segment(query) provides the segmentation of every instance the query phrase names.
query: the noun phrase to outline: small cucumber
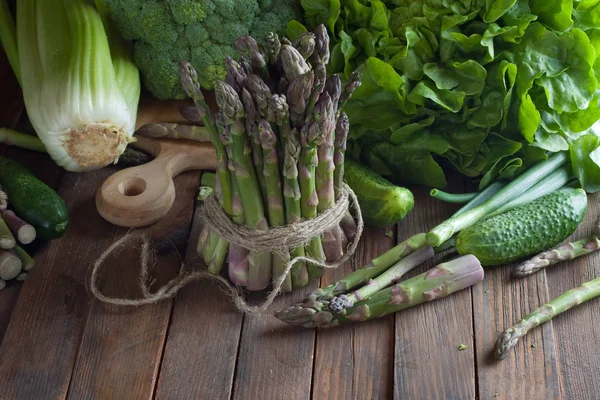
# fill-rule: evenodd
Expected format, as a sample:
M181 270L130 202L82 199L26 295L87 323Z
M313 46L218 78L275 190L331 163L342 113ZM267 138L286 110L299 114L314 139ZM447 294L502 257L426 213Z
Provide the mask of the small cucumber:
M6 192L13 211L21 218L36 228L38 237L47 240L55 239L63 235L68 225L68 212L64 202L53 189L35 177L29 169L14 161L4 157L0 157L0 184Z
M363 218L367 225L376 226L388 226L396 223L402 220L414 207L414 197L412 192L405 188L396 186L380 176L372 170L352 160L347 159L344 164L345 170L344 179L356 194L360 205Z
M585 191L581 189L566 188L542 197L530 203L484 220L460 232L456 240L456 248L460 255L471 254L477 257L483 266L499 265L509 263L537 253L557 245L571 235L576 229L583 219L587 208L587 197Z

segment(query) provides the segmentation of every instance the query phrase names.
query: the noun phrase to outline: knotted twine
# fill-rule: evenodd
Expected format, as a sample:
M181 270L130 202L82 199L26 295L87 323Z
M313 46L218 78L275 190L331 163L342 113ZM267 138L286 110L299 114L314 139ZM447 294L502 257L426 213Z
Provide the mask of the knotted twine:
M151 304L171 298L188 283L205 279L218 281L239 311L250 313L264 313L274 301L292 268L297 262L303 262L324 268L336 268L348 261L355 251L362 235L364 224L356 195L348 185L344 184L339 191L339 195L334 206L324 211L314 218L279 227L271 227L267 230L256 230L234 223L222 209L217 199L212 195L205 200L202 210L201 220L208 228L228 241L253 252L270 252L285 257L291 249L304 246L314 238L337 227L352 203L355 209L357 228L355 238L348 246L341 259L333 263L325 263L308 256L299 256L287 261L285 272L273 280L273 288L263 303L257 306L252 306L247 303L240 288L231 284L227 279L204 270L190 271L183 263L180 269L178 275L154 292L150 290L151 282L149 269L155 260L149 235L135 231L131 231L106 249L93 265L90 281L90 291L100 301L115 305L137 306ZM113 297L105 295L98 289L99 272L107 258L139 237L143 240L140 253L141 270L139 284L143 297L134 299Z

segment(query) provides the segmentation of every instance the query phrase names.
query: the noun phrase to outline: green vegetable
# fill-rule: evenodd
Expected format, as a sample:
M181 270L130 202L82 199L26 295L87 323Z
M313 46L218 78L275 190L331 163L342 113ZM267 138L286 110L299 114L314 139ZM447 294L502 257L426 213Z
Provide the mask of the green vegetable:
M546 152L569 151L574 171L587 192L600 190L600 124L595 123L600 119L598 82L600 58L600 8L595 1L490 0L486 1L383 0L302 0L309 27L322 23L329 29L332 39L330 70L348 75L357 69L362 75L362 84L345 108L351 123L351 151L377 172L395 182L407 182L444 188L446 177L441 165L450 164L467 177L482 176L482 187L497 179L512 179L533 164L546 158ZM289 27L295 32L301 31L296 22Z
M239 36L251 35L262 41L269 32L283 33L289 20L298 18L301 14L297 0L116 0L106 0L110 15L124 38L134 42L134 59L140 69L145 87L156 97L162 99L184 98L185 94L179 82L178 60L186 59L198 70L198 78L203 88L212 89L216 80L224 80L226 73L224 58L228 56L235 56L234 42Z
M117 161L130 141L134 131L140 92L139 73L130 56L128 45L115 32L106 15L103 0L96 0L97 8L87 0L19 0L17 4L17 39L22 89L29 119L48 152L58 165L72 171L81 171L100 168ZM5 8L0 7L0 18L6 18Z
M0 143L10 146L15 146L26 149L45 153L46 149L44 145L38 137L31 135L15 131L11 129L5 128L0 128Z
M22 269L22 262L16 255L11 252L4 250L0 250L0 279L4 280L4 281L13 279L18 276Z
M473 285L483 280L484 272L478 260L473 255L467 255L439 265L420 275L379 291L368 298L358 302L338 314L332 313L328 308L318 309L312 302L301 303L287 308L276 313L275 316L283 322L308 328L320 327L324 328L337 326L343 323L363 321L378 318L420 304L442 298Z
M583 303L600 296L600 278L596 278L577 287L569 290L545 304L520 320L513 326L507 329L498 337L494 350L494 356L499 360L504 359L508 354L517 344L520 338L525 336L529 331L541 325L562 313Z
M466 203L472 200L477 197L478 193L449 193L436 188L430 190L430 196L444 202L453 203L460 203L458 204Z
M19 62L19 56L17 48L16 28L14 20L8 7L7 0L0 0L0 43L2 43L3 48L16 77L20 85L21 81L21 78Z
M587 206L587 197L584 190L567 188L554 193L549 194L528 204L491 218L487 219L460 232L457 237L456 244L459 254L474 254L484 266L505 264L532 255L556 245L572 234L583 219Z
M19 246L15 246L14 250L17 257L21 260L22 264L22 269L25 271L30 271L33 267L35 265L35 261L34 260L24 249Z
M14 248L16 244L16 240L13 234L4 220L0 216L0 249L4 249L6 250Z
M413 209L414 203L414 195L407 189L396 186L378 175L373 171L366 167L350 159L346 159L344 179L356 194L360 205L363 218L367 225L378 226L386 226L394 224L400 221Z
M53 189L35 177L31 171L16 162L4 157L0 157L0 185L4 188L13 209L17 214L35 228L39 237L46 240L56 239L65 233L68 223L68 213L64 202Z

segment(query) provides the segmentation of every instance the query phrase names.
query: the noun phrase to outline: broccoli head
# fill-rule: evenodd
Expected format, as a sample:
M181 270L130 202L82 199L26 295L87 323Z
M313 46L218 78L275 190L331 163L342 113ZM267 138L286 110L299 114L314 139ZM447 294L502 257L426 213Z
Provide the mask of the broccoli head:
M179 81L178 62L183 59L188 60L196 68L202 86L207 89L212 89L215 81L225 77L224 56L236 56L233 46L236 37L250 35L261 41L268 32L284 33L288 20L301 19L301 11L299 0L106 0L111 17L124 38L134 43L134 59L141 73L144 86L158 99L180 99L186 97Z

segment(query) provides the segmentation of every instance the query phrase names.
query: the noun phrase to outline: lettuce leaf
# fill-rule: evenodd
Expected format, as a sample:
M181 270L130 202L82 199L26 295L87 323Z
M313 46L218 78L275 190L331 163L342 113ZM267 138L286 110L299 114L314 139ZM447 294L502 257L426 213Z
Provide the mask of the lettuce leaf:
M451 166L466 176L478 178L482 187L496 179L514 177L530 165L547 157L548 153L569 150L573 169L586 191L594 192L600 189L600 1L594 0L301 0L310 25L325 24L332 35L332 52L330 68L346 77L355 69L361 73L363 83L345 107L351 122L351 141L355 156L389 179L399 183L413 183L443 187L446 181L444 170Z

